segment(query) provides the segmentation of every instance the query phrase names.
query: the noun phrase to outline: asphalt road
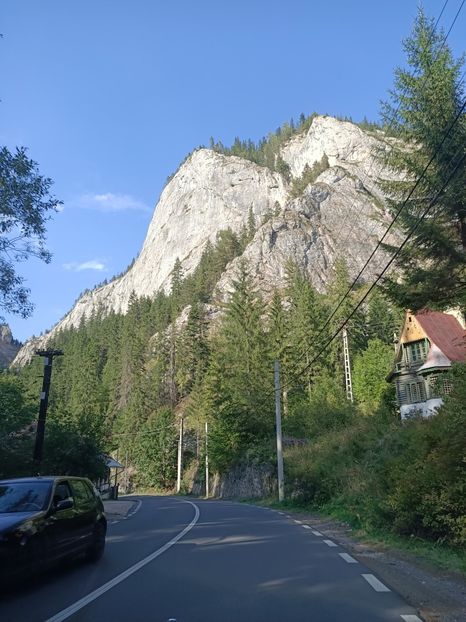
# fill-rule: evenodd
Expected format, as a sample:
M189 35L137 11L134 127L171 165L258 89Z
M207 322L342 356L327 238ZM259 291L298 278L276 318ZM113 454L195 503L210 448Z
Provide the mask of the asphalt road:
M0 622L165 622L283 622L287 621L334 622L419 622L415 611L339 546L306 526L274 510L223 501L209 501L147 496L138 498L143 502L135 506L132 515L109 526L106 551L102 560L93 566L84 562L74 562L54 571L46 573L37 581L0 599Z

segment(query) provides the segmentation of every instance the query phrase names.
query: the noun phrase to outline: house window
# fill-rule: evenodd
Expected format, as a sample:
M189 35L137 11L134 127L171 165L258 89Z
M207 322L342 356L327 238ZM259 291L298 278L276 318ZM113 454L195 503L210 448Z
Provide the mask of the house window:
M417 382L413 382L407 383L406 387L407 399L408 403L415 403L425 401L426 397L425 386L423 381L419 381Z
M408 352L408 357L410 362L414 364L419 363L425 360L427 355L427 349L425 340L420 340L422 341L418 341L408 344L407 344L406 348Z
M428 382L427 380L429 391L429 397L431 398L435 398L439 396L440 391L438 379L438 376L434 375L429 377Z
M452 391L453 387L452 382L448 379L443 379L443 383L442 390L443 395L449 395Z

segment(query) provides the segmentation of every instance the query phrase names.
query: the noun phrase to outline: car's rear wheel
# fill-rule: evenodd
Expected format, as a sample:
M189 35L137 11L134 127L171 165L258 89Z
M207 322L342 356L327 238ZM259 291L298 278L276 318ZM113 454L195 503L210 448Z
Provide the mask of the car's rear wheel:
M95 562L99 560L103 555L105 548L106 532L106 528L105 524L101 523L97 523L94 530L93 540L86 554L86 559L91 562Z

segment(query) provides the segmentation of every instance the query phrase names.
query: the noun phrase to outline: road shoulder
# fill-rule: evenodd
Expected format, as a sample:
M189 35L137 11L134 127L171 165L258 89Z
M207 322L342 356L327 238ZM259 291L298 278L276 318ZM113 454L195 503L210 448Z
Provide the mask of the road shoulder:
M107 519L110 521L119 520L126 518L133 508L137 505L138 501L133 499L131 500L104 500L103 502Z
M466 580L460 574L434 568L412 554L384 547L356 539L350 527L338 521L304 513L294 513L286 509L287 514L296 518L337 542L361 562L369 568L385 583L404 598L409 604L418 610L419 614L425 622L466 622Z

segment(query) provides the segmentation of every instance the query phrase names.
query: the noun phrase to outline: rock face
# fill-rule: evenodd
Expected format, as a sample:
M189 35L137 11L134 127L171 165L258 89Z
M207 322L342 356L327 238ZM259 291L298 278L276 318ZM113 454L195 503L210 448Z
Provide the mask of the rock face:
M0 325L0 369L4 369L7 368L16 356L22 345L18 341L14 340L10 329L7 324Z
M347 260L351 276L355 276L372 251L390 219L374 180L381 175L387 176L374 161L373 152L379 142L384 148L386 144L352 124L329 117L316 117L307 133L292 138L280 154L289 165L293 176L300 176L306 164L310 166L327 154L330 166L299 198L290 199L289 184L281 175L242 158L222 155L207 149L200 149L191 155L163 190L148 231L141 253L127 273L104 286L85 294L68 314L44 337L33 343L34 349L45 343L59 329L75 326L97 309L105 314L111 311L126 313L132 291L138 296L149 296L169 287L171 274L176 259L180 259L185 276L193 271L197 265L208 240L214 242L218 232L229 227L236 232L246 224L251 210L257 223L263 222L243 255L249 265L259 287L266 297L273 289L283 284L285 262L291 258L304 268L317 289L323 292L332 273L332 267L336 258L341 255ZM234 260L217 285L217 296L224 299L228 297L229 286L239 260ZM14 365L20 366L29 360L33 349L31 344L26 344L14 361ZM385 257L381 253L362 276L363 280L373 278Z

